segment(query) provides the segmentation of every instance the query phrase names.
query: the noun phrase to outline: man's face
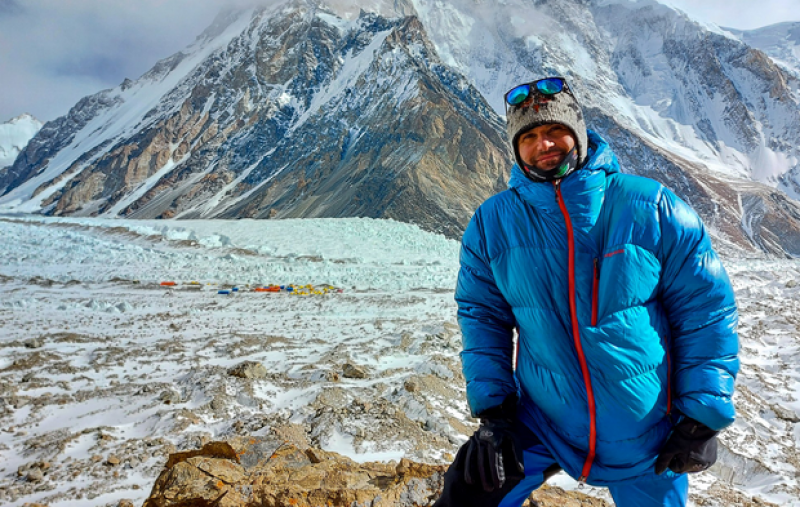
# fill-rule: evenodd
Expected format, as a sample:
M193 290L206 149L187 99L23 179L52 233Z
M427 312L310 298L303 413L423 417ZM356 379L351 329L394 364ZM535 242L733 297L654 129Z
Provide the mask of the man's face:
M520 157L525 164L547 172L559 166L567 154L576 144L576 140L570 129L560 124L546 124L534 128L522 134L518 140L518 149Z

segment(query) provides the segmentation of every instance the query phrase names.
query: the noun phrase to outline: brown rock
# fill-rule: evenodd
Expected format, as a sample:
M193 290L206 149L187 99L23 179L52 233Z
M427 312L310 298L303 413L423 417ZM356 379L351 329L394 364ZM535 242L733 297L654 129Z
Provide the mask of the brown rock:
M398 475L402 475L409 471L411 464L410 460L403 458L397 466L395 470Z
M41 482L44 478L44 474L39 468L35 468L27 473L26 477L27 481L32 482Z
M326 458L323 451L316 449L310 448L305 451L306 455L313 464L322 463Z
M169 507L214 505L220 507L351 507L355 505L370 505L374 507L420 507L430 505L440 494L447 465L429 465L402 459L399 465L383 463L357 463L336 453L310 448L303 451L271 434L267 437L235 437L225 442L211 442L201 449L171 455L166 468L160 475L143 507ZM578 493L545 486L531 496L525 505L541 507L609 507L606 502Z
M177 464L196 456L203 456L217 458L222 458L234 460L238 463L238 456L236 452L230 444L226 442L211 442L204 445L202 449L171 454L165 468L171 468Z
M354 365L349 363L343 364L343 376L347 378L363 379L367 378L367 374L364 368L359 366Z
M291 423L287 423L272 427L271 432L274 436L284 442L292 444L302 450L307 449L311 447L311 443L303 426Z
M258 379L265 378L268 372L266 368L261 363L253 361L245 361L228 370L229 375L241 378L250 379Z
M407 472L400 478L396 473L394 465L378 463L358 464L338 454L310 448L305 452L290 444L286 444L273 437L263 438L238 439L228 442L212 442L201 450L171 456L167 468L157 480L145 507L160 507L206 504L240 506L308 507L322 505L333 507L350 506L355 502L380 507L407 507L428 505L441 487L444 466L433 466L407 462ZM234 457L206 456L203 452L219 455L221 449L234 451Z
M144 504L149 507L161 507L173 505L181 505L187 502L191 502L211 504L220 498L228 488L221 480L213 478L204 472L186 462L180 462L161 474L157 481L150 498ZM157 496L153 498L157 490Z
M227 459L213 458L198 456L186 460L186 462L194 466L210 475L220 479L229 484L234 484L240 482L245 478L246 474L242 466Z
M611 507L611 505L601 499L593 498L581 493L573 491L566 491L558 487L544 486L532 494L529 499L531 507Z

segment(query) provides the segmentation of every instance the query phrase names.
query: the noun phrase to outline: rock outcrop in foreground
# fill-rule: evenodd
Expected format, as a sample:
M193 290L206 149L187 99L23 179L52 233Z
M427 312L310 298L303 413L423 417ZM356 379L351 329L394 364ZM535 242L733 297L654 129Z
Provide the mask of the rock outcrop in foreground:
M224 442L210 442L198 450L172 454L143 507L318 507L419 507L432 505L441 490L446 466L422 464L403 459L400 463L357 463L339 454L311 448L302 449L295 445L272 437L235 438ZM525 505L544 507L584 506L607 507L607 502L576 493L545 487L535 493Z

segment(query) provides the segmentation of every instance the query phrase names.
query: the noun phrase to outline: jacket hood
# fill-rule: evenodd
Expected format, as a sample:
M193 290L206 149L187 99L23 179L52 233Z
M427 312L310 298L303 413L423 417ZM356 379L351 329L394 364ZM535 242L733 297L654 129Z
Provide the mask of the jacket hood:
M581 168L563 178L559 183L563 199L576 227L590 227L594 225L603 202L606 188L606 176L620 171L618 160L609 145L595 132L588 130L589 147L587 160ZM555 185L551 182L536 182L528 178L516 163L512 169L509 188L516 192L521 198L541 212L547 214L561 214L556 195Z
M587 131L588 142L587 159L578 171L572 174L580 173L582 171L604 171L606 175L621 171L616 155L606 141L598 134L589 128ZM514 164L508 186L510 188L520 188L529 185L540 185L544 182L535 182L527 177L518 164Z

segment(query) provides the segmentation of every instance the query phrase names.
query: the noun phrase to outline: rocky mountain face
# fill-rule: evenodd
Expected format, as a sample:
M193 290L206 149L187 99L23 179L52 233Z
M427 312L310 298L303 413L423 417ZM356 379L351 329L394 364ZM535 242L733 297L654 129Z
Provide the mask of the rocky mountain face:
M23 151L30 139L34 137L44 124L31 115L26 113L12 119L0 125L0 175L4 169L12 164L20 152Z
M190 48L160 62L144 76L82 100L66 116L46 125L12 167L0 174L0 209L58 215L152 218L246 217L259 218L367 216L414 222L432 231L458 237L478 204L505 186L511 164L503 127L503 92L538 75L566 75L584 105L590 126L610 141L627 172L653 177L668 184L700 212L721 248L747 254L800 255L800 155L795 141L800 137L800 80L765 54L723 31L714 31L659 3L594 0L481 1L410 0L357 6L346 1L293 1L249 12L221 16Z
M729 32L751 47L756 48L764 52L775 62L796 77L800 77L800 22L784 22L753 30L740 30L729 28L724 29Z
M504 187L511 164L503 145L501 121L467 80L441 64L417 17L389 19L365 13L349 23L313 6L298 4L277 13L262 9L245 18L245 27L231 28L243 18L219 19L216 34L208 33L198 45L213 44L232 31L231 40L200 62L148 110L133 128L117 125L119 117L133 113L141 94L149 94L204 48L164 60L139 80L83 100L66 117L49 124L0 184L0 188L30 191L45 212L56 215L120 215L132 217L245 217L262 218L367 216L415 222L431 230L457 236L478 203Z
M447 55L446 61L469 78L498 111L503 111L502 94L514 84L530 80L532 76L567 75L585 108L588 124L612 144L626 172L652 177L668 185L697 209L721 244L752 250L798 254L797 193L797 139L800 133L799 81L761 52L720 31L714 31L655 1L505 1L496 9L483 2L460 2L447 9L448 2L415 2L440 54Z

